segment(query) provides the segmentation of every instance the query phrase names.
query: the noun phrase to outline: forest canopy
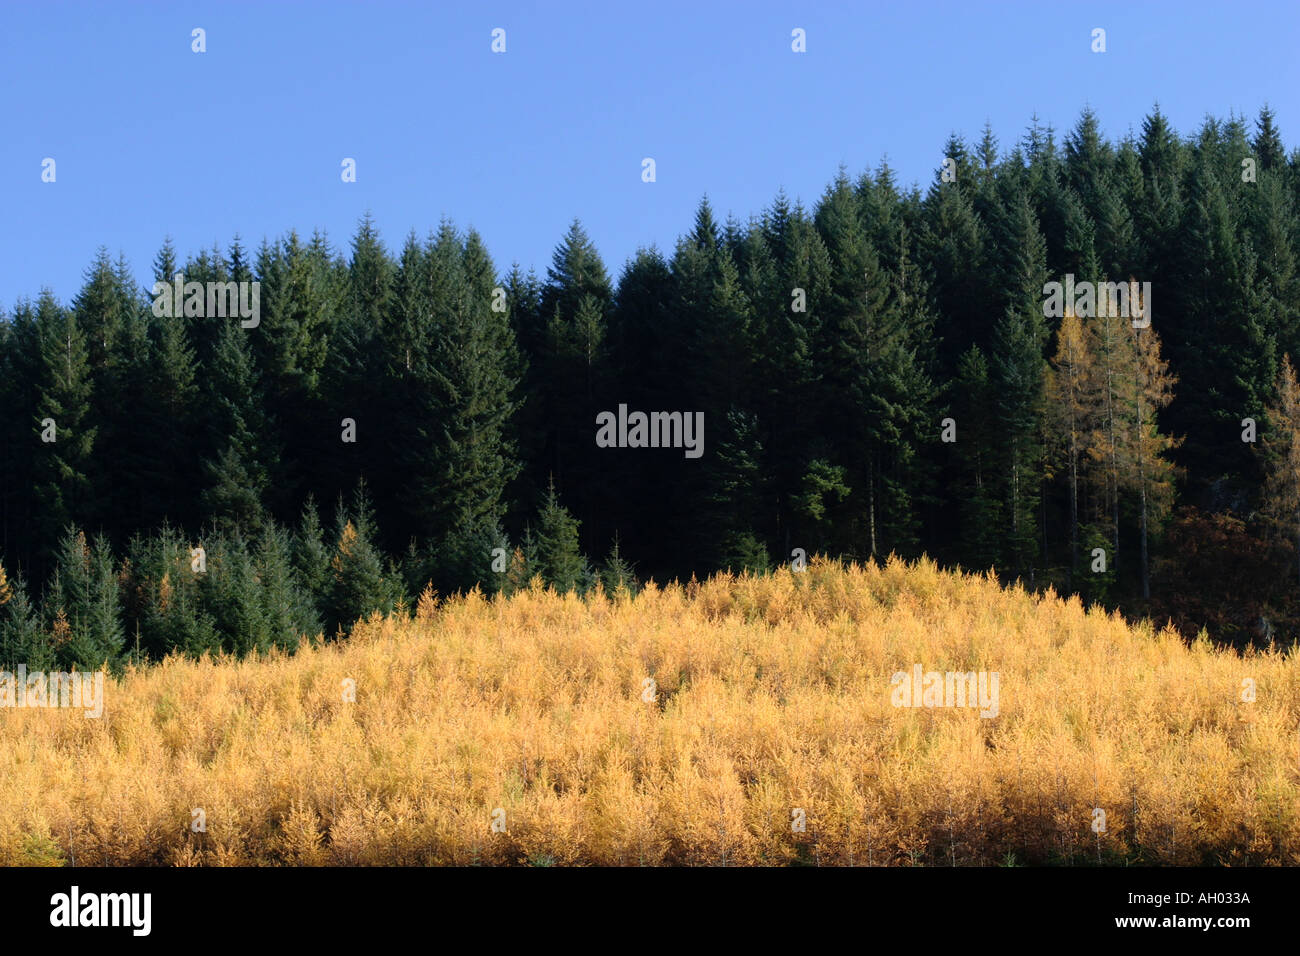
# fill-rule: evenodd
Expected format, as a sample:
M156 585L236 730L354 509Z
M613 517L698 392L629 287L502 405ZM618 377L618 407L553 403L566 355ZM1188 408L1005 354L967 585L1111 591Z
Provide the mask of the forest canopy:
M1130 137L1112 143L1088 109L1064 137L1034 121L1020 141L1003 149L987 126L977 143L950 136L929 187L903 188L885 163L853 178L842 168L810 208L781 194L757 216L720 221L706 198L672 250L641 249L614 278L579 221L564 234L544 275L494 265L481 235L446 222L389 250L367 214L344 251L320 233L180 255L168 239L154 258L151 283L245 284L226 310L159 308L124 260L100 250L73 301L20 298L0 323L0 664L89 663L222 648L242 653L345 632L360 615L413 607L422 594L521 589L536 575L560 589L607 589L727 569L761 571L817 552L857 561L922 555L1160 619L1237 644L1300 635L1300 396L1292 363L1300 352L1300 151L1287 152L1268 108L1254 120L1207 118L1198 131L1180 136L1156 108ZM1145 290L1147 324L1048 292L1068 285ZM629 441L628 423L638 413L699 430L700 455Z

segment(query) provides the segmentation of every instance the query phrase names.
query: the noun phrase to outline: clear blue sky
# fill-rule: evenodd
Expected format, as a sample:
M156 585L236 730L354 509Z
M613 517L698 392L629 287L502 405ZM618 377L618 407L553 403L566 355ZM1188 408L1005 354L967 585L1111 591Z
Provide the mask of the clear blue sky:
M811 205L842 162L853 175L887 157L904 183L930 183L950 131L975 140L987 118L1004 148L1019 139L1034 112L1064 135L1089 103L1113 138L1135 129L1156 100L1184 135L1210 114L1254 116L1265 101L1275 109L1288 151L1300 141L1300 9L1297 3L1131 3L766 2L346 3L73 3L0 1L0 307L48 286L67 302L99 245L125 254L143 283L166 233L183 256L240 234L250 247L295 228L305 235L320 227L344 250L363 211L371 209L390 249L413 227L424 236L443 216L481 231L500 271L516 260L541 272L572 217L581 217L615 277L640 244L670 249L706 192L719 214L746 218L770 202L780 186ZM357 159L358 182L340 182L342 158ZM1092 28L1107 29L1107 53L1090 52ZM41 183L42 158L57 160L57 183ZM190 52L193 27L206 29L207 53ZM489 50L494 27L507 30L507 53ZM656 159L657 183L641 182L641 159ZM790 51L795 26L807 31L807 53Z

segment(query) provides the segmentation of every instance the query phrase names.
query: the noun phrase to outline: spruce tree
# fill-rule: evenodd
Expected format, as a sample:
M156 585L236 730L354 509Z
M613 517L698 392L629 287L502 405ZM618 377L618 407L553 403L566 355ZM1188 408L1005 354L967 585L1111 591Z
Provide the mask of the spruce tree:
M289 534L277 525L271 524L263 529L254 557L262 605L263 616L268 630L270 645L291 652L297 648L301 639L314 637L322 628L311 598L298 584L293 571L291 542Z
M1280 134L1274 122L1276 113L1267 104L1261 107L1256 123L1257 132L1251 143L1261 170L1271 171L1282 167L1285 161L1284 149Z
M93 388L87 340L74 314L61 308L47 289L38 300L36 319L40 358L36 420L31 424L36 498L41 504L37 525L39 546L43 554L50 554L67 524L87 517L93 506L90 476L96 433L92 400Z
M562 593L579 588L586 571L586 562L579 548L579 522L558 502L553 483L549 486L547 499L539 514L535 541L536 555L536 570L546 583Z
M90 541L83 532L70 527L59 542L56 560L56 580L55 599L44 608L50 627L62 616L66 629L56 642L56 661L63 668L95 669L105 664L116 664L124 646L124 633L121 620L117 577L108 543L102 536Z
M310 495L304 504L299 524L292 541L292 561L297 583L310 600L318 616L326 606L332 578L331 567L332 554L326 542L314 498Z
M345 508L340 497L335 518L336 542L331 564L330 588L324 615L327 637L342 637L359 620L363 620L375 612L390 613L404 597L396 572L386 565L382 555L373 544L374 532L373 511L363 482L354 493L350 510Z
M1005 507L1000 496L998 468L1002 445L997 418L997 385L987 360L978 346L972 346L958 363L958 374L952 390L952 416L956 431L955 451L960 491L958 495L961 533L958 545L960 560L969 567L985 571L1001 563L1000 531L1005 525Z
M1003 452L1001 469L1009 556L1018 572L1032 572L1037 552L1037 523L1042 477L1041 423L1045 366L1043 352L1047 332L1043 315L1042 289L1046 278L1044 245L1026 195L1020 195L1012 225L1018 238L1009 270L1012 298L995 330L993 376L997 392L996 408Z
M11 579L7 576L4 566L0 563L0 669L14 671L19 664L25 664L28 672L49 670L54 662L54 655L48 639L41 625L38 613L29 600L24 580L17 576Z
M483 535L495 537L494 527L507 511L506 491L519 469L509 437L509 422L518 405L513 394L518 383L509 372L517 363L512 331L504 314L492 310L495 272L477 233L471 232L464 244L454 306L456 318L446 323L432 345L429 373L436 427L419 426L415 432L429 447L432 467L423 477L423 485L413 497L411 511L422 519L420 526L438 542L476 540Z
M610 551L600 571L600 578L603 590L609 595L625 594L634 595L637 589L633 565L622 556L617 534Z
M236 322L226 322L220 328L213 367L207 375L204 399L207 455L203 464L205 487L202 497L205 513L227 531L240 527L251 533L260 527L264 517L264 496L270 480L266 463L269 457L267 426L257 387L257 377L246 333Z
M155 661L173 652L195 655L220 649L221 641L215 621L203 604L208 555L205 547L203 564L197 565L193 546L175 529L166 525L147 537L138 536L132 540L129 552L127 586L129 590L125 622L132 645L138 637L140 651Z
M217 533L205 537L208 572L200 577L203 608L214 619L222 650L237 656L265 653L273 646L274 640L258 577L258 572L245 534L237 527L227 534ZM195 648L190 653L201 653L209 648Z
M1261 508L1274 538L1294 547L1296 560L1300 563L1300 386L1289 356L1284 356L1275 389L1275 398L1269 405L1267 428L1260 442L1260 453L1264 460L1264 481Z

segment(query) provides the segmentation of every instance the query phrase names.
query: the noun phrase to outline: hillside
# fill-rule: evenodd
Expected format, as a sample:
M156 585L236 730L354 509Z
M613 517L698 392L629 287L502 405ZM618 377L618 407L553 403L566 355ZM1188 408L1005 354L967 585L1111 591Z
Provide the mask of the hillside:
M802 573L730 577L584 599L535 587L510 597L423 598L413 616L372 617L349 640L256 659L171 659L108 681L104 717L87 720L80 712L0 709L0 863L153 864L914 864L1300 864L1300 666L1294 653L1227 651L1083 608L1077 599L1040 598L983 576L944 573L928 562L844 567L818 560ZM982 719L977 707L895 707L890 675L925 671L998 672L998 715ZM1105 833L1093 832L1094 807L1105 810ZM1242 701L1245 679L1253 680L1255 702Z

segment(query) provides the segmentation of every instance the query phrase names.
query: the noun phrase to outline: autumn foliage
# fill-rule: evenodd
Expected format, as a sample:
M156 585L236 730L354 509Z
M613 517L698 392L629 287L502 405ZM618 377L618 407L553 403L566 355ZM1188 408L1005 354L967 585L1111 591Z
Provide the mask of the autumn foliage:
M1300 665L1293 651L1233 652L1084 608L1077 598L1037 597L987 577L945 573L929 563L848 566L817 560L805 572L713 577L705 582L578 598L534 585L509 597L422 598L414 615L373 615L349 640L247 658L170 659L107 681L105 715L96 721L74 711L0 709L0 864L189 865L278 864L951 865L1025 863L1300 864ZM918 662L927 670L1000 672L1000 716L983 720L974 709L906 709L891 705L891 675ZM1093 832L1094 808L1105 810L1105 833ZM791 828L794 809L805 811L805 831Z

